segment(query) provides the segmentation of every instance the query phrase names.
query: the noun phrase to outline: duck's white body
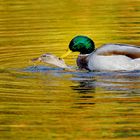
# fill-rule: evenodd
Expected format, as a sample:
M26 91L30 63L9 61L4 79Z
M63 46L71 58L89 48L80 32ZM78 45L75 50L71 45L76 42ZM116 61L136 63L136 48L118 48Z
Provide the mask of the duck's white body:
M96 55L92 56L88 63L88 66L89 70L104 70L111 71L126 70L130 70L128 71L135 70L140 70L140 59L136 59L132 60L132 59L125 56L117 55L119 56L104 56L106 57L102 56L101 56Z
M134 70L140 70L140 47L135 46L131 45L117 44L107 44L97 49L97 50L90 54L89 55L86 59L87 61L87 66L89 70L101 70L112 71L125 70L129 71Z

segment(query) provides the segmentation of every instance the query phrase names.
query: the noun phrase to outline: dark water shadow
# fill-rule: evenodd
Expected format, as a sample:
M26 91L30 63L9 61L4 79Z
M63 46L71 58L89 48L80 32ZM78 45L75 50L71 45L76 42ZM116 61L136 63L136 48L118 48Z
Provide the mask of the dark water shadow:
M41 72L44 73L42 72L55 71L53 72L57 71L61 71L64 69L62 68L54 67L50 67L39 65L41 66L30 66L22 69L19 71L28 72L32 72L32 73L37 72Z
M21 70L21 71L33 73L39 72L44 73L50 73L54 75L55 76L60 76L60 75L67 78L66 74L67 75L71 75L71 78L68 80L70 80L77 84L75 85L71 85L71 88L76 91L80 93L89 93L91 90L93 94L95 90L98 87L108 91L120 91L127 92L135 94L139 94L140 92L140 70L134 71L122 71L118 72L118 71L113 72L109 71L100 71L102 72L97 71L93 72L83 71L76 70L78 71L68 71L61 68L54 67L40 66L31 66Z
M85 93L88 93L89 91L94 89L94 91L97 87L100 88L101 88L106 91L115 91L124 92L135 95L135 96L139 96L140 94L140 71L131 71L127 72L88 72L78 73L73 76L75 77L72 77L72 80L78 83L80 83L76 86L72 87L72 89L77 90L86 88ZM82 89L81 92L82 94Z

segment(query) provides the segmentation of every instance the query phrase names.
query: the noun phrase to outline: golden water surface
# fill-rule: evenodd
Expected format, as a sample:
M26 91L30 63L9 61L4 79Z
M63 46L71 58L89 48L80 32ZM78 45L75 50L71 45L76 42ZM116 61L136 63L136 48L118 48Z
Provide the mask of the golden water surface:
M122 43L140 45L140 0L0 0L0 140L103 140L140 140L140 71L128 72L90 72L86 71L76 72L70 72L51 66L46 66L42 64L35 68L29 60L42 54L48 52L60 56L67 50L69 42L75 35L86 35L90 37L94 40L97 47L106 43ZM75 66L75 60L78 53L74 53L65 59L67 64Z

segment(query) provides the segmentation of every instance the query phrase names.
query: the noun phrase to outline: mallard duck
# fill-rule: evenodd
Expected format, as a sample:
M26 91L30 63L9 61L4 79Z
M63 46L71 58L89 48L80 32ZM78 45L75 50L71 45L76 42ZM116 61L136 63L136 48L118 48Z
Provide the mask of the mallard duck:
M45 53L47 54L44 54L39 57L31 59L32 62L38 61L53 65L58 67L66 69L70 69L70 67L66 65L64 60L63 59L49 53Z
M125 44L106 44L96 49L94 43L89 37L80 35L81 36L77 36L72 39L69 44L69 51L65 54L60 57L63 58L64 58L72 52L80 52L77 59L77 66L81 69L86 69L91 71L96 70L103 71L101 70L110 71L124 71L128 70L129 71L136 70L140 70L140 46L129 45Z

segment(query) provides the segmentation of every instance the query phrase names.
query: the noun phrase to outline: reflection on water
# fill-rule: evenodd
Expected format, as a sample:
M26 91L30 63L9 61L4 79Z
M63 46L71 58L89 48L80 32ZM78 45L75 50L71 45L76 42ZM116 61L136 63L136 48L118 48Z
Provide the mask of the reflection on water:
M83 88L94 89L92 88L100 87L106 89L108 91L125 91L129 92L136 91L138 93L140 92L139 89L140 75L140 71L131 71L129 72L90 72L82 74L80 73L76 74L76 77L72 78L74 79L72 80L79 81L79 89ZM84 90L88 91L86 89Z
M35 67L29 67L22 69L10 70L1 70L1 81L0 86L1 94L0 103L1 101L0 112L0 129L2 133L1 139L5 139L10 138L15 139L22 136L26 139L32 138L45 139L46 137L49 139L68 139L83 139L88 137L89 139L106 137L108 139L119 138L117 139L128 138L139 138L139 104L140 82L140 71L124 72L89 72L85 71L79 72L77 71L73 72L69 72L59 68L54 68L43 66L37 66Z
M77 34L84 34L94 39L97 47L106 43L122 43L140 45L139 39L140 29L140 0L129 0L108 0L104 1L100 0L96 1L90 0L62 0L24 0L0 0L0 63L0 139L5 140L9 139L14 140L20 139L25 140L29 139L32 140L80 140L107 139L116 140L138 140L140 137L140 103L140 71L122 72L106 72L68 71L58 68L53 68L49 66L34 66L29 60L48 52L60 56L66 50L70 40ZM75 66L75 60L77 55L75 53L66 59L67 64Z

